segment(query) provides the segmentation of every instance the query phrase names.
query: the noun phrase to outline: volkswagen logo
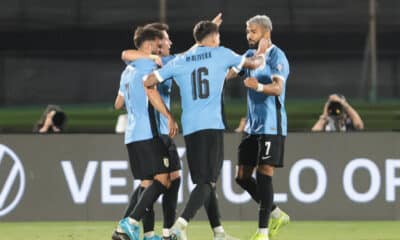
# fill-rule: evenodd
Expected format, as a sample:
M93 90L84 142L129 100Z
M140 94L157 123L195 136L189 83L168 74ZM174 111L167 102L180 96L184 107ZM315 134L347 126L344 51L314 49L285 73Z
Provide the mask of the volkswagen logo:
M0 217L7 215L11 211L15 208L20 201L24 192L25 188L25 175L22 163L18 157L11 149L4 145L0 144L0 171L1 175L0 182Z

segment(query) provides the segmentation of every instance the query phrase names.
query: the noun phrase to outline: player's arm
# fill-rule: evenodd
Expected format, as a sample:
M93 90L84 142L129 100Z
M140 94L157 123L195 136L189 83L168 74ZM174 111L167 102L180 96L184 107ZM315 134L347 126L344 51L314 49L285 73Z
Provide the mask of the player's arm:
M155 85L151 86L146 86L144 83L145 90L149 100L155 109L165 116L168 120L169 136L172 137L176 136L178 132L178 126L175 120L162 99Z
M283 88L283 81L284 80L279 77L274 76L273 78L272 76L272 83L266 84L259 83L257 79L253 77L249 77L244 80L244 85L249 88L254 90L255 91L263 93L270 96L280 96L282 92Z
M314 131L323 131L328 120L328 106L330 101L328 100L325 104L324 106L323 113L322 113L317 121L314 125L311 130Z
M122 109L124 105L124 96L120 93L119 92L115 100L114 104L114 108L118 110Z
M130 49L122 51L121 55L121 59L125 62L128 62L136 60L141 58L145 58L153 60L157 65L162 66L162 62L161 58L157 55L151 54L147 54L141 51L132 49Z
M361 118L355 109L347 102L345 98L341 98L337 95L335 94L333 94L329 96L329 101L333 101L340 102L345 110L352 121L354 128L358 130L363 130L364 128L364 124Z
M157 85L159 82L154 72L152 73L148 76L147 77L144 81L144 84L145 88L153 87Z
M221 26L223 20L222 19L222 13L218 13L211 21L219 27L220 27L220 24ZM198 46L198 44L196 43L194 44L187 50L181 53L178 54L182 54L193 49L194 48Z
M354 108L349 104L345 101L346 103L342 105L349 116L353 123L354 128L359 130L363 130L364 129L364 125L363 121L360 116Z
M225 78L227 80L234 78L238 76L238 72L232 68L230 69L229 69L228 73Z
M271 46L271 42L267 41L266 39L262 38L259 43L258 48L254 56L246 59L243 65L243 67L251 69L254 69L259 67L265 64L266 60L265 57L267 49Z

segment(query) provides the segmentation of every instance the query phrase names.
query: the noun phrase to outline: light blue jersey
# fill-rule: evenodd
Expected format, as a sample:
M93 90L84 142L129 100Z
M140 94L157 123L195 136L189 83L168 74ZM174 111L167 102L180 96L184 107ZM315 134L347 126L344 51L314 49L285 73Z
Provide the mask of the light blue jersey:
M245 132L252 134L258 134L287 135L287 117L285 109L285 94L287 78L288 78L290 70L288 61L283 51L273 44L267 51L266 56L266 64L254 70L245 69L246 76L251 77L255 77L261 84L268 84L272 82L272 77L277 77L283 80L283 88L280 96L269 96L251 89L247 89L247 122L245 128ZM245 57L253 56L256 50L251 49L246 52Z
M166 80L159 84L158 84L157 88L167 108L170 109L170 97L172 85L172 78ZM156 110L156 115L157 121L159 128L160 133L164 135L168 135L169 133L168 125L168 121L166 117L157 111ZM170 55L168 56L162 57L162 61L163 65L165 65L176 57L176 55Z
M198 46L178 56L162 68L156 71L155 74L160 82L170 78L174 79L180 89L181 100L182 104L182 121L183 135L187 135L200 130L209 129L225 129L222 110L222 92L226 75L230 67L236 67L241 68L244 62L245 58L224 47L214 47Z
M157 129L153 108L147 97L143 84L143 77L151 73L156 68L156 64L152 61L147 59L139 59L129 63L126 67L121 76L119 95L123 95L125 102L125 106L128 113L128 124L125 133L125 145L132 142L145 140L153 138Z

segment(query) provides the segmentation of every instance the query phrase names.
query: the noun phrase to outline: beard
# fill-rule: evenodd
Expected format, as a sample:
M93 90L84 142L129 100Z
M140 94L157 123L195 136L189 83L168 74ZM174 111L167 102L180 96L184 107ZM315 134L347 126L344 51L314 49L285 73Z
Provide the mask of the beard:
M254 43L252 43L248 42L249 48L252 49L257 49L258 47L259 41L258 41Z

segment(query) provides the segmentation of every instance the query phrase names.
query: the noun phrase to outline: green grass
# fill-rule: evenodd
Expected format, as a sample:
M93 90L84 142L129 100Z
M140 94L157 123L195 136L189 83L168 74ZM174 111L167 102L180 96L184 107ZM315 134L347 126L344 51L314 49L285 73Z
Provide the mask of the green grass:
M278 240L396 240L400 239L400 230L399 226L400 222L392 221L301 221L291 222L291 223L283 229L275 239ZM107 240L111 239L111 233L116 222L34 222L6 223L2 222L0 226L1 239L36 240L99 240L103 239ZM243 240L249 239L256 229L257 223L248 221L234 222L225 221L224 226L225 230L232 235ZM201 240L212 239L211 231L207 222L194 221L189 224L188 235L190 240ZM156 226L156 231L160 232L159 222Z
M92 104L64 105L62 106L68 116L67 132L113 132L116 123L117 117L123 111L115 111L111 103L107 104ZM374 131L379 130L400 130L400 100L392 100L390 101L383 101L373 104L363 101L357 101L351 102L364 121L365 129ZM321 114L325 99L317 100L297 100L289 99L286 104L286 108L288 116L288 127L289 131L309 131ZM41 106L6 107L0 108L0 132L31 132L34 125L40 117L45 106ZM246 99L226 99L225 104L225 108L226 118L229 129L235 129L239 122L241 117L245 116L246 112ZM180 105L175 102L172 107L172 112L179 122L180 116Z

